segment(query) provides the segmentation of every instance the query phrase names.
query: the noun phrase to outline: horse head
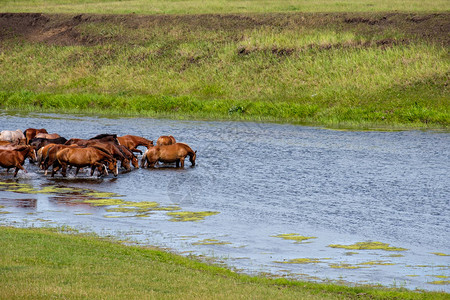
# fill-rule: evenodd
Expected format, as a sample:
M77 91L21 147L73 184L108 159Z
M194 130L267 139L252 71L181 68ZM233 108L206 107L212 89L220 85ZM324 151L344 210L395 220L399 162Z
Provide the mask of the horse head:
M118 171L117 160L113 158L108 160L108 167L109 171L111 171L114 175L116 178L118 174Z
M189 155L189 159L193 167L194 166L195 166L196 155L197 151L195 151Z

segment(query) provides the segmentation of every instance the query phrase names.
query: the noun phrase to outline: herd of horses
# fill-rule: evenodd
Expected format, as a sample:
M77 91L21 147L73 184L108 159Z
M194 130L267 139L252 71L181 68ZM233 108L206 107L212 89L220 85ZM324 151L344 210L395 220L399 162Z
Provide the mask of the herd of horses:
M150 140L143 137L132 135L117 136L116 134L100 134L89 139L72 138L68 140L56 133L49 134L46 129L27 128L23 133L20 129L14 131L6 130L0 132L0 167L6 168L8 173L10 169L15 168L14 177L16 177L19 170L27 171L23 166L27 158L32 163L36 162L40 168L48 175L48 169L52 167L51 174L52 178L60 169L62 176L67 177L67 170L73 167L76 168L75 175L83 168L91 167L90 177L97 170L99 176L108 175L110 171L114 176L118 176L118 161L121 167L128 171L132 170L131 165L135 168L140 168L136 153L142 154L140 167L154 168L158 162L167 163L175 163L176 167L184 167L185 158L189 157L190 164L195 167L196 153L187 144L177 142L173 136L162 136L157 139L156 145ZM147 148L144 153L136 147L143 146Z

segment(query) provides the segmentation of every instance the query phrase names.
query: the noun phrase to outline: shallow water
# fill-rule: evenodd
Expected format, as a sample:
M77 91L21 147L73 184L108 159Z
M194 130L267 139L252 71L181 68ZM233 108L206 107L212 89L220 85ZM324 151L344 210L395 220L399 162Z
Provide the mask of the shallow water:
M197 152L197 164L193 169L187 159L185 169L166 167L155 169L139 169L99 179L82 174L76 177L72 174L65 178L58 174L54 179L47 177L33 165L26 163L27 173L20 171L16 179L0 168L0 208L0 224L19 226L69 226L79 230L114 236L132 243L148 244L171 248L180 253L204 255L247 273L266 273L306 280L348 282L352 284L377 284L400 287L450 291L449 281L450 257L432 253L450 254L450 191L448 178L450 171L449 147L450 134L418 131L388 132L362 132L338 131L291 125L227 122L181 121L146 119L115 119L47 114L8 115L0 112L0 129L46 128L50 132L56 132L67 138L89 138L101 133L133 134L156 140L158 136L172 134L178 141L187 143ZM408 251L356 250L328 247L333 244L347 245L376 240ZM199 217L198 221L175 222L171 213L206 211L217 213ZM291 233L313 238L299 242L275 236ZM286 263L291 259L311 258L310 263Z

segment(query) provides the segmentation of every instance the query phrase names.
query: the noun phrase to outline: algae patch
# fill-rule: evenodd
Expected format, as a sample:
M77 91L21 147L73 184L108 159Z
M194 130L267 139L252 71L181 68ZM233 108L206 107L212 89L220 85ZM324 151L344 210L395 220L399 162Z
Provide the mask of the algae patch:
M275 261L275 263L292 264L309 264L322 263L324 259L330 259L328 258L321 258L323 259L315 258L297 258L288 260L284 261Z
M346 245L334 244L328 245L328 247L335 248L342 248L352 250L374 250L395 251L404 251L409 250L405 248L395 247L389 246L389 244L375 241L370 241L368 242L358 242L354 244L350 245Z
M336 264L329 264L330 269L331 268L340 269L356 269L365 268L369 268L369 267L358 265L354 265L346 263L340 263Z
M283 234L273 235L270 237L274 237L281 238L287 240L292 240L296 242L294 243L301 243L306 240L312 239L316 239L318 237L312 237L302 236L296 233L291 233L287 234Z
M447 254L439 252L432 252L430 253L438 256L450 256L449 254Z
M168 212L167 215L172 217L169 221L180 222L195 221L199 221L203 220L208 216L219 214L219 212L209 211L192 212L188 211L183 211L185 212Z
M232 244L229 242L220 241L216 239L205 239L200 241L192 243L192 245L221 245Z
M434 281L428 282L429 284L440 285L449 285L450 283L450 281L448 280L442 280L440 281Z
M385 261L369 261L367 262L361 263L358 265L394 265L396 264Z

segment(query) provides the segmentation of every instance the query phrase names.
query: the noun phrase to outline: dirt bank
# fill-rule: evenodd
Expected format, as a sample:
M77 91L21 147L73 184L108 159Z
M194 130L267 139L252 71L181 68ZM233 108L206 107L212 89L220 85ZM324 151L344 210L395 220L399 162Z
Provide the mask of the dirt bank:
M139 44L145 42L127 34L110 36L86 33L80 30L78 26L89 24L115 24L126 28L125 32L135 29L143 30L156 27L169 29L174 26L182 26L186 29L194 30L200 28L226 32L228 37L234 40L242 39L241 32L247 29L255 29L263 27L296 28L331 28L335 30L350 30L363 34L374 34L393 29L403 33L410 39L418 39L440 44L446 46L450 45L450 13L420 14L396 13L306 13L284 14L238 14L222 15L218 14L194 15L153 15L149 16L127 15L103 15L81 14L77 15L63 14L17 13L1 13L0 18L0 41L15 39L46 43L52 45L96 45L106 43L112 43ZM384 41L387 45L391 41Z

